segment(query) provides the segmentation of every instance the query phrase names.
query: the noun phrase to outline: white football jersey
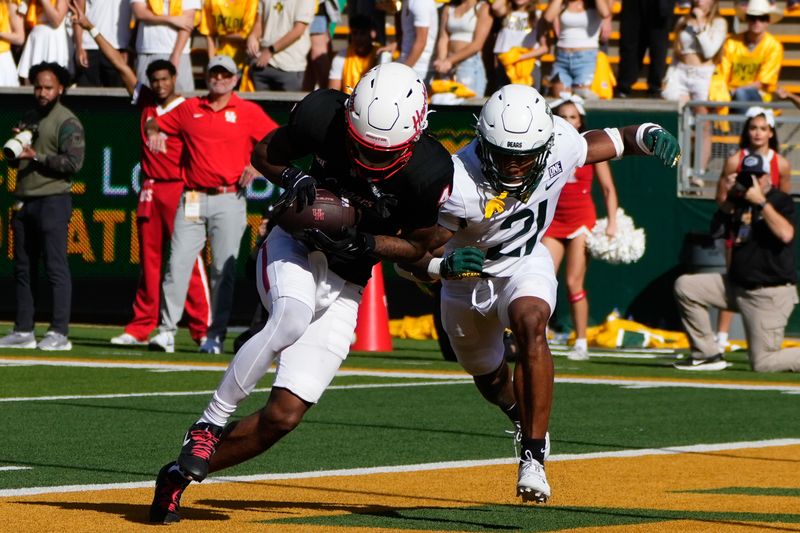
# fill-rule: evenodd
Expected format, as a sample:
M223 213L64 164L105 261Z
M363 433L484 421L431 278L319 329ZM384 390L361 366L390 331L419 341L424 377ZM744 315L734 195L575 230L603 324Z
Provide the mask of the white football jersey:
M541 238L552 221L560 192L575 168L584 165L587 155L587 142L569 123L555 115L554 120L554 142L542 180L525 203L507 196L503 212L494 213L489 219L485 218L486 204L498 194L484 177L477 153L477 139L454 154L454 180L452 193L439 212L438 224L456 233L446 246L446 252L458 248L469 246L477 247L486 253L483 273L496 277L509 277L514 273L522 258L531 254L535 246L540 246Z

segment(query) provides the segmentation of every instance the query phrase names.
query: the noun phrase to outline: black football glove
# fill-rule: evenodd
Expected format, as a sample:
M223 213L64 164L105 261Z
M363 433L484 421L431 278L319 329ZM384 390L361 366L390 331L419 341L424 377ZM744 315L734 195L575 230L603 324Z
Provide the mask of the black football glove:
M306 205L312 205L316 196L316 188L314 178L301 169L291 166L287 166L281 174L281 185L284 190L276 205L282 208L288 208L296 199L296 209L299 213Z
M440 277L447 280L458 280L468 278L480 277L482 272L485 255L480 249L473 247L466 247L462 248L458 248L445 255L440 267Z
M313 247L327 255L333 256L345 261L350 261L358 259L373 252L375 247L375 237L370 234L361 232L354 228L349 228L346 235L339 239L333 239L322 231L316 228L312 228L304 230L306 241Z

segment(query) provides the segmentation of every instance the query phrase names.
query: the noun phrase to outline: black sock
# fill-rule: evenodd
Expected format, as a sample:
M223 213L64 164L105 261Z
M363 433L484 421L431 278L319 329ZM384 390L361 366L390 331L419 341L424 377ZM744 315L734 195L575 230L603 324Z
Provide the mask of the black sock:
M520 419L518 403L514 403L513 405L507 408L501 406L501 409L506 416L514 423L518 423Z
M546 439L532 439L522 436L522 449L521 458L526 456L525 452L528 451L536 461L543 465L544 463L545 448L546 444Z

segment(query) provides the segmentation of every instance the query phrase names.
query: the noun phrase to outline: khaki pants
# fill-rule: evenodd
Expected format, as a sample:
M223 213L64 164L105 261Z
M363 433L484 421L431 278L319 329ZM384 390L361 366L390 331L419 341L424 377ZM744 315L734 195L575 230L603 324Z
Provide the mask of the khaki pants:
M709 358L719 353L707 307L714 307L741 312L746 334L751 366L754 371L765 372L793 371L800 372L800 348L781 349L786 325L789 317L798 301L797 291L795 285L786 285L747 290L729 283L726 275L717 273L683 275L676 280L674 290L683 325L689 337L693 356L699 358Z

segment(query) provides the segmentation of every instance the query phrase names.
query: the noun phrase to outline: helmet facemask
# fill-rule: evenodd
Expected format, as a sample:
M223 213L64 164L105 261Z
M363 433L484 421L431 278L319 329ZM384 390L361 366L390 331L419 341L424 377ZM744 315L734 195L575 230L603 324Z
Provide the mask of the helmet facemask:
M552 134L545 144L530 150L517 150L500 147L490 143L478 130L478 153L483 173L491 186L499 193L505 192L510 196L516 198L525 203L541 181L544 173L554 140Z
M411 139L406 143L398 146L386 147L374 144L359 136L358 132L354 129L347 113L347 146L349 154L356 167L356 173L361 177L372 182L382 181L389 178L405 167L412 155L413 146L416 138Z

